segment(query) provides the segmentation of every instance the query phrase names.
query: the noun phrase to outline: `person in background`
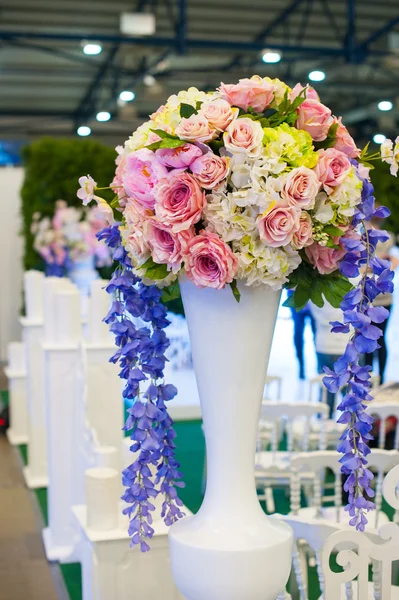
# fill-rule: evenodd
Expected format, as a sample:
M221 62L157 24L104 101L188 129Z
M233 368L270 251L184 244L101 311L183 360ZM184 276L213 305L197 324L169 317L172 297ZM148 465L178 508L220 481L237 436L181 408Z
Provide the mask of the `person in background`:
M389 318L381 324L375 324L382 330L382 335L378 341L380 348L373 353L366 353L365 358L366 364L373 367L374 356L377 355L379 369L380 383L384 383L387 360L388 352L387 354L386 334ZM378 258L390 261L392 270L395 270L399 264L398 254L399 249L395 245L395 238L393 234L389 232L390 238L385 242L381 242L377 245L375 254ZM390 313L392 308L393 298L393 294L380 294L373 302L373 306L384 306ZM376 228L380 229L380 219L374 219L371 224Z
M326 300L324 306L320 308L310 302L310 310L316 325L316 332L315 341L317 361L317 367L320 374L324 373L323 367L325 366L333 370L334 363L344 354L347 344L352 332L346 334L342 333L331 333L330 321L342 321L342 311L333 307ZM335 393L327 392L327 402L329 406L329 418L333 418L335 399Z
M291 313L294 324L294 343L299 366L299 379L305 380L304 342L304 334L307 318L309 320L313 333L314 338L316 333L315 327L315 323L308 304L301 310L297 312L295 308L291 308ZM288 293L289 297L293 292L289 291Z

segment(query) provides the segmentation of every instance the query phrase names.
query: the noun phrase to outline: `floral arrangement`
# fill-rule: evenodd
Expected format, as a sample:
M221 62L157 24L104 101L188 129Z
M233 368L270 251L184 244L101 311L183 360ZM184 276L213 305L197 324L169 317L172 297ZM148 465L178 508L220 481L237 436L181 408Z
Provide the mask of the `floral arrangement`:
M348 424L339 448L350 499L348 507L352 524L363 530L371 504L364 496L372 496L366 458L371 426L364 410L370 397L369 368L359 366L359 354L377 347L380 331L374 324L386 318L385 310L372 307L373 298L392 289L392 276L388 263L372 257L377 243L387 235L372 228L370 218L387 216L387 209L375 207L369 171L375 156L359 150L344 124L321 102L314 88L298 84L292 89L280 80L255 76L207 93L192 88L173 96L117 150L116 171L111 187L116 195L110 206L97 193L97 183L89 176L80 178L79 196L85 204L94 199L110 221L119 220L104 237L110 239L123 263L111 282L109 292L123 288L117 306L110 315L120 348L115 358L120 360L128 397L135 398L127 425L132 431L133 448L140 456L124 476L128 489L124 498L133 505L132 530L134 544L151 535L148 526L149 495L155 494L148 463L159 466L155 484L170 474L164 507L165 514L174 496L175 475L164 462L162 440L153 441L161 420L150 426L148 411L153 415L164 392L155 392L157 377L161 379L163 358L158 340L158 329L135 329L130 324L132 315L153 323L152 311L137 299L148 283L146 294L159 299L161 287L165 298L173 298L178 291L178 277L184 273L196 286L220 289L228 285L239 302L238 279L248 286L267 285L276 291L285 286L295 290L288 302L299 310L310 300L321 307L326 299L336 308L342 303L345 322L333 324L335 331L355 331L344 355L327 375L326 383L332 390L347 384L347 392L341 404L341 422ZM385 144L382 158L396 168L399 151ZM349 280L362 273L361 282L354 290ZM177 509L166 513L169 523L179 516ZM144 338L152 351L140 354ZM144 396L138 383L145 385L151 380ZM122 245L116 244L116 230ZM154 372L154 359L160 370Z
M49 274L53 273L62 272L69 262L75 262L91 256L95 257L97 266L101 267L112 264L111 254L107 246L96 238L96 234L103 229L106 224L103 215L97 207L82 210L68 205L64 200L57 200L55 213L52 219L48 217L41 218L40 213L34 213L31 231L34 236L34 248L46 263Z

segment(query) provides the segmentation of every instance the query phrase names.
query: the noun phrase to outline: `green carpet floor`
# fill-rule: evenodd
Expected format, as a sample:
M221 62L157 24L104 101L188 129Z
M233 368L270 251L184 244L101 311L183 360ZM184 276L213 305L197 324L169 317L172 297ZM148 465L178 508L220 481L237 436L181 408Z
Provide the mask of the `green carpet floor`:
M176 453L185 477L186 487L180 491L181 498L185 505L193 512L197 512L202 501L203 469L204 465L205 445L200 421L187 421L175 423L177 436L176 441L177 449ZM61 570L71 600L82 600L81 568L79 564L61 565ZM289 510L289 499L284 489L277 489L274 493L276 511L286 515ZM318 600L320 593L316 569L309 568L309 600ZM47 523L47 490L43 488L35 491L45 522ZM27 446L19 446L23 462L27 464ZM393 512L384 501L383 510L392 518Z

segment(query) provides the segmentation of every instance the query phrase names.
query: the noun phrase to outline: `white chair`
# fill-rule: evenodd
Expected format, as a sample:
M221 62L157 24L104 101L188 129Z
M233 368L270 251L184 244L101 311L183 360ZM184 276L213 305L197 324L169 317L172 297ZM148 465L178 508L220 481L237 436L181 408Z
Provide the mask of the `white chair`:
M272 486L289 486L291 470L290 461L296 452L307 452L309 445L309 424L311 419L319 415L321 424L318 439L318 448L322 451L325 447L325 434L323 425L328 414L328 406L323 404L271 402L263 402L261 409L260 430L268 431L268 437L266 441L270 446L270 450L262 449L256 453L255 464L255 477L258 490L263 488L263 494L259 495L260 500L266 500L268 512L274 512L274 506ZM304 421L304 434L300 444L294 444L293 425L298 418ZM279 451L278 447L281 436L285 431L287 436L287 451Z
M324 600L335 600L339 599L358 600L399 600L399 586L392 586L392 562L399 560L399 526L393 522L381 526L377 535L366 534L347 528L334 533L328 537L321 551L321 567L324 580ZM399 510L399 498L398 494L399 478L399 465L395 465L390 471L385 478L383 485L383 494L387 502L397 511ZM331 555L337 553L336 562L344 569L340 572L332 571L330 561ZM369 565L371 561L373 571L373 581L369 583Z
M291 478L290 493L291 513L304 519L308 520L320 518L332 523L345 524L349 523L349 516L342 505L342 489L341 466L339 462L339 454L335 451L301 453L291 459ZM399 463L399 453L394 450L388 451L375 448L368 458L368 468L376 472L375 483L375 498L376 510L370 514L370 526L376 530L380 525L389 521L387 515L382 512L382 491L383 477L391 468ZM334 478L334 494L330 496L324 496L326 469L332 471ZM305 485L308 490L310 486L310 479L314 494L307 494L310 507L300 508L301 485ZM322 506L326 499L333 502L333 506ZM310 472L314 477L309 477Z
M264 399L269 399L271 396L270 389L273 384L275 384L276 392L277 392L275 400L281 400L282 390L282 377L275 375L267 375L265 379Z
M378 443L379 448L384 448L386 441L386 426L387 424L386 419L389 417L395 417L399 424L399 403L379 402L375 403L371 402L367 408L367 412L380 420ZM394 449L399 450L399 427L396 426L394 442Z

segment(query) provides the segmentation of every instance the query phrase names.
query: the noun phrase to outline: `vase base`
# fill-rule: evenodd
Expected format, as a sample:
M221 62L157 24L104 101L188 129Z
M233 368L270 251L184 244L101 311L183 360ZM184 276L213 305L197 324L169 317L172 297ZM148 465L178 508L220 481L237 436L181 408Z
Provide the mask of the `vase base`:
M227 537L223 531L212 528L200 527L202 519L198 515L181 520L173 525L169 534L172 569L175 581L182 595L188 600L274 600L284 588L289 576L291 565L293 535L291 528L284 523L270 519L265 515L262 523L251 531L252 545L248 545L248 534L245 540L240 540L240 523L236 529L232 526Z

